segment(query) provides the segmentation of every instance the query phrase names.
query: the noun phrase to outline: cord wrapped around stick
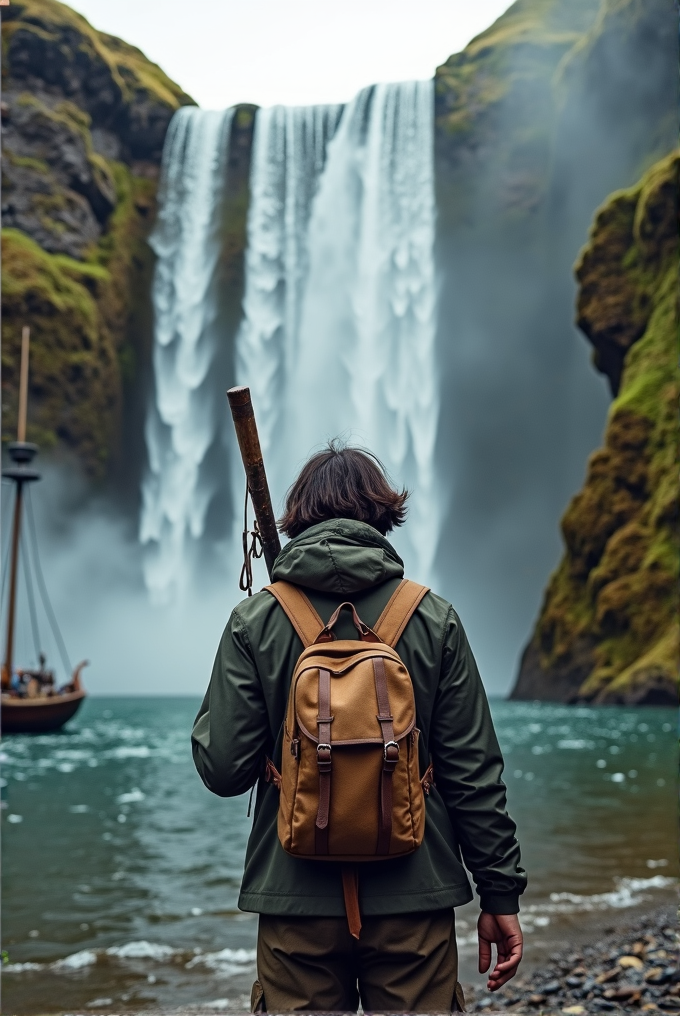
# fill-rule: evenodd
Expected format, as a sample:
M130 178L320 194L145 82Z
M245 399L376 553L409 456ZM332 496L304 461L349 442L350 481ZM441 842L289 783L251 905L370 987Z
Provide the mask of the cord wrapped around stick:
M227 393L246 476L247 487L246 504L246 521L244 525L244 564L241 576L240 586L244 591L252 589L252 558L263 555L270 580L274 563L280 551L281 546L267 480L249 388L244 386L230 388ZM247 500L248 493L252 501L255 517L255 524L250 549L248 545ZM261 552L256 552L258 538L261 543Z

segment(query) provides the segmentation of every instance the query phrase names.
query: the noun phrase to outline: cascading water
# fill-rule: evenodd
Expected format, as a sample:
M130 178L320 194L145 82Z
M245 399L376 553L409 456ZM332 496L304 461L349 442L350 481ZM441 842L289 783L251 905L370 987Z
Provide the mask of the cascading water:
M412 578L430 582L439 529L433 460L438 413L438 394L434 356L436 300L434 258L433 83L428 81L374 86L362 91L350 105L266 109L257 111L251 165L243 318L236 342L236 377L251 388L276 508L308 452L338 434L373 450L385 463L394 480L412 488L411 521L395 539ZM232 115L183 110L173 120L164 152L160 221L152 242L159 258L154 288L156 323L154 355L156 390L146 426L150 468L144 483L141 540L151 548L145 563L146 582L155 599L167 599L178 585L193 545L203 535L208 505L222 479L206 468L206 452L223 433L226 406L222 393L212 397L209 376L220 340L215 278L220 249L218 208L225 188L227 144ZM241 518L243 483L241 472L232 482L233 515Z
M244 317L237 341L237 373L240 383L249 383L257 410L260 441L271 472L270 483L275 480L276 464L268 456L277 425L285 419L294 375L301 306L308 269L307 229L313 196L325 161L327 144L336 129L342 110L342 106L311 106L307 107L276 107L258 110L254 133L251 178L251 199L247 230L246 285L243 307Z
M311 205L304 247L306 259L295 264L306 273L302 282L297 274L296 312L274 354L268 341L251 342L244 326L238 361L240 382L251 386L258 416L264 423L264 440L275 498L280 499L308 452L338 434L370 448L383 460L394 480L412 488L411 523L395 538L413 578L430 581L438 535L437 497L433 464L438 411L435 359L436 306L434 256L433 85L432 81L378 85L362 91L344 111L336 133L328 145L327 160ZM258 195L265 191L275 155L253 165L249 242L252 250L283 251L292 238L282 204L268 203L274 217L261 222ZM246 320L265 320L271 328L257 333L269 339L283 314L272 315L273 294L282 275L259 273L254 280L248 255ZM273 382L281 367L281 356L286 358L284 384Z
M155 324L153 356L155 392L147 414L146 431L148 470L143 482L140 540L146 547L144 566L146 583L153 599L164 603L174 595L184 580L189 546L203 536L206 512L219 480L202 467L209 449L222 426L224 408L209 384L209 373L217 353L220 338L216 277L221 248L220 211L226 183L228 151L233 111L211 112L190 107L180 109L172 119L165 142L159 198L160 207L158 223L149 243L158 257L153 286Z

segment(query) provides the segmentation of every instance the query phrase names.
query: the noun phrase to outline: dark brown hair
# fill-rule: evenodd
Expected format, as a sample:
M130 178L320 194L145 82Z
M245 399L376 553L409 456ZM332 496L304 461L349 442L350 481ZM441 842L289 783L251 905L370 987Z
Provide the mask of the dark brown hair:
M288 491L284 513L278 523L280 531L293 538L315 524L334 519L351 519L367 523L384 535L404 523L407 513L405 503L410 493L404 488L400 492L393 488L379 459L370 452L345 446L335 439L326 448L309 459Z

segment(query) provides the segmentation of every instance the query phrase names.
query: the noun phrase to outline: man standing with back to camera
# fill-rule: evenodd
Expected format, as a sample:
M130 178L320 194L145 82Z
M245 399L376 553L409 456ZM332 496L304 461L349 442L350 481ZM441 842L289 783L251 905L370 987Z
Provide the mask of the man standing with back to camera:
M392 489L378 460L366 452L333 444L307 462L288 494L279 529L292 539L277 556L271 586L239 604L231 615L219 647L210 683L192 732L193 759L206 788L223 797L241 795L257 783L255 814L247 849L239 909L260 914L252 1011L356 1011L360 1000L364 1011L442 1012L462 1010L453 909L473 899L463 861L475 881L481 909L478 925L480 973L490 969L493 943L498 955L487 984L494 991L515 975L522 955L522 936L517 915L526 879L501 777L503 762L479 673L460 621L452 606L432 592L403 581L403 563L385 536L405 521L407 492ZM376 737L339 738L349 715L359 725L374 724ZM373 858L361 854L361 829L379 829ZM311 821L311 845L296 857L295 836ZM399 832L406 812L414 841L400 847ZM411 725L400 730L398 713L408 718L407 693L416 708ZM353 864L341 863L339 842L358 852ZM356 793L364 794L340 822L338 809ZM375 672L375 693L364 681L372 662ZM289 811L293 839L280 840ZM352 701L352 681L369 692Z

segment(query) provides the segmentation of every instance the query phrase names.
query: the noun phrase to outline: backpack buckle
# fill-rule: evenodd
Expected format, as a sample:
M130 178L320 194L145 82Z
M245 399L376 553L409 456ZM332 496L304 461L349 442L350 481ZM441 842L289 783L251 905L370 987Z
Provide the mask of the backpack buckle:
M332 749L330 744L320 743L317 746L317 764L320 772L329 772L331 768L331 755Z
M385 762L396 763L398 762L400 750L397 742L393 740L384 743L383 757Z

